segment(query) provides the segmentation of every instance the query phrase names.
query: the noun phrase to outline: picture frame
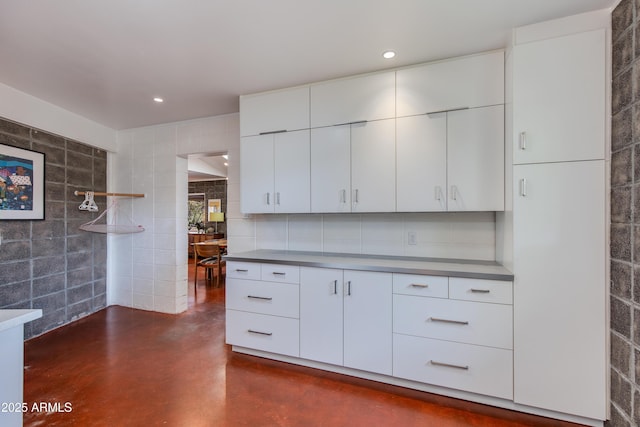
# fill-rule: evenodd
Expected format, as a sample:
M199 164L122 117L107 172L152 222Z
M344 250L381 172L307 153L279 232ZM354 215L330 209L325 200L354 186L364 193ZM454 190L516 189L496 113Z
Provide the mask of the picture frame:
M9 220L44 220L45 214L44 204L45 196L45 154L43 153L11 146L0 144L0 221Z

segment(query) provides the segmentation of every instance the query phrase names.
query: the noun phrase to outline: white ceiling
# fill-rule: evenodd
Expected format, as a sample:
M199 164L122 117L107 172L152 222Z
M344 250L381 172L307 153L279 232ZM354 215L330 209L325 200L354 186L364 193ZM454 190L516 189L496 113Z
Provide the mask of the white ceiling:
M202 181L216 179L224 179L228 176L227 164L226 166L227 160L221 155L194 154L196 155L188 155L188 181Z
M407 65L504 47L512 27L612 6L616 0L205 0L3 0L0 4L0 82L115 129L123 129L228 113L238 112L238 95L285 87L354 74ZM389 62L380 55L387 49L397 50L397 57ZM152 103L153 96L163 96L164 104Z

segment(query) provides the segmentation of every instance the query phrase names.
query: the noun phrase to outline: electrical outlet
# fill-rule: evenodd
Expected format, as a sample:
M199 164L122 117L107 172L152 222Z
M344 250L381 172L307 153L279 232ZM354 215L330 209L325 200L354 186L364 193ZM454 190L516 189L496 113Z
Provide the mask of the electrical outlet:
M408 245L417 245L417 233L414 231L409 231L408 234Z

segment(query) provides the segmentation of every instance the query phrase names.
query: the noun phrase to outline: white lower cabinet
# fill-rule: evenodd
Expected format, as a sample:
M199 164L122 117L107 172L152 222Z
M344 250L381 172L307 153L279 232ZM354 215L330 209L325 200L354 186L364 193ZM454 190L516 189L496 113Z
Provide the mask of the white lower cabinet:
M266 315L233 310L226 310L226 339L228 344L296 357L299 355L299 323L297 319Z
M234 262L229 261L227 265L226 296L226 342L232 345L260 350L290 356L299 357L299 286L297 282L299 277L299 268L286 265Z
M514 343L515 403L605 420L608 406L607 391L608 368L607 341L607 314L608 302L606 274L607 222L607 166L604 160L523 165L514 166L514 267L517 271L514 284Z
M392 374L392 274L386 273L344 270L344 277L345 286L344 295L344 366L388 375Z
M513 319L511 283L491 280L448 278L448 298L443 297L443 291L432 295L415 293L414 289L427 290L431 287L442 286L440 282L429 279L408 280L408 275L394 275L393 316L393 375L410 380L507 399L513 399Z
M343 366L343 269L331 269L302 267L301 271L300 294L300 307L301 311L300 324L300 357L311 360Z
M512 369L513 363L512 352L507 350L440 340L431 339L399 334L394 334L394 376L420 382L508 399L512 398L513 392Z
M399 273L228 261L227 287L227 342L232 345L353 369L353 374L358 376L357 371L379 374L459 391L470 392L503 399L513 399L513 307L512 282L504 281Z
M391 274L372 272L302 267L301 271L300 294L300 356L307 359L349 367L366 371L391 375L392 367L392 328L391 303L392 285Z
M428 298L399 295L394 295L394 332L431 338L463 342L471 344L484 345L508 349L513 349L512 307L508 305L482 303L435 298Z

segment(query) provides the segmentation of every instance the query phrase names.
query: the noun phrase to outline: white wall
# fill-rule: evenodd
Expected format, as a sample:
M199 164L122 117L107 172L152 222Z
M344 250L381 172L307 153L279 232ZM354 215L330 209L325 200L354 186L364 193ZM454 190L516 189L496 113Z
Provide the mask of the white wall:
M228 115L121 131L117 135L117 153L111 154L109 159L110 169L109 190L116 192L144 193L145 197L141 199L119 199L119 221L143 225L146 229L142 233L109 236L108 303L167 313L179 313L187 309L187 189L187 154L205 152L238 152L239 130L237 114ZM239 200L239 194L229 199Z
M103 149L107 151L116 151L116 131L52 104L0 83L0 116L29 126L37 128Z

